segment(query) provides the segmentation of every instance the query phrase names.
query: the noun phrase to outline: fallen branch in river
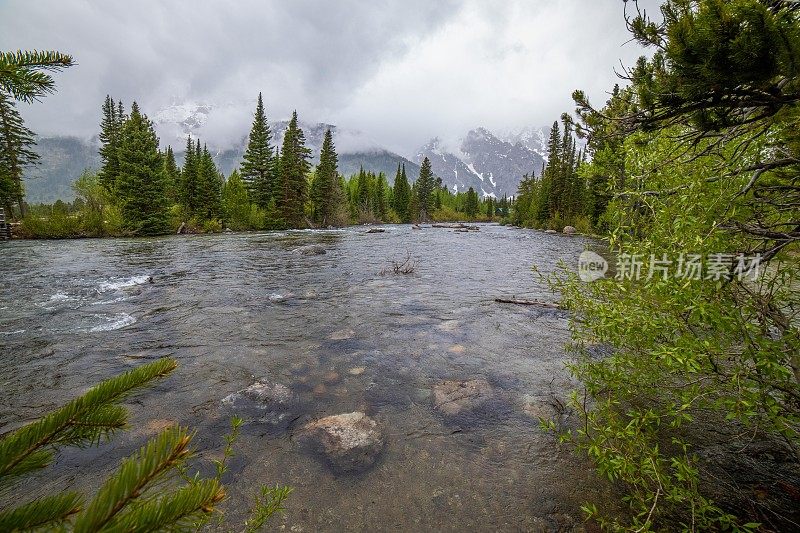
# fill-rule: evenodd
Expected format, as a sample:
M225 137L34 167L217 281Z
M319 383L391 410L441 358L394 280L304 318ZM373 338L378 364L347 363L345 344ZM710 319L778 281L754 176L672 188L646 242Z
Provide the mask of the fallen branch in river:
M513 304L520 305L537 306L547 308L558 309L562 309L561 305L556 303L543 302L531 300L510 299L504 298L495 298L495 302L500 303Z

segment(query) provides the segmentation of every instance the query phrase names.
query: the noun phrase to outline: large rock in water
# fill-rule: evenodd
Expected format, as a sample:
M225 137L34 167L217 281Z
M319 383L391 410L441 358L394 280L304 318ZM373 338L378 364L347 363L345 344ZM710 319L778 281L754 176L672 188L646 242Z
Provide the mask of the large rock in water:
M447 417L455 417L478 414L496 400L496 395L493 387L486 381L482 379L475 379L466 381L452 380L444 381L433 386L432 392L434 409Z
M563 234L572 235L576 233L577 231L575 227L571 226L568 225L563 228Z
M384 440L383 435L377 423L363 412L352 412L327 417L311 422L302 427L296 436L299 443L313 451L322 455L326 461L334 470L350 473L361 471L371 467L376 461L384 447Z
M302 255L322 255L327 254L326 249L319 245L305 245L297 248L293 250L294 253L298 253Z
M257 382L252 385L229 395L222 400L222 404L230 409L236 414L247 420L265 423L275 429L286 429L293 419L297 417L300 409L298 396L283 384L267 382Z

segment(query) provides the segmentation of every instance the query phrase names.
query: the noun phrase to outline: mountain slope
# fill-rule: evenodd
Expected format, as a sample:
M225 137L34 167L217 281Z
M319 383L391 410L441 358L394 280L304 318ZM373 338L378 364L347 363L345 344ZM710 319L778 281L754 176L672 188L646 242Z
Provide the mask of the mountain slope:
M447 149L440 140L435 138L421 148L415 158L419 164L425 156L430 159L434 173L452 190L462 192L471 187L482 196L502 197L503 195L514 196L523 175L533 172L540 176L545 161L539 151L542 145L536 144L536 137L525 138L527 145L521 136L513 143L499 138L484 128L477 128L467 133L457 149Z
M31 203L51 203L59 199L71 201L76 197L72 188L72 184L85 169L97 169L100 165L100 159L97 151L98 147L96 141L89 141L73 137L39 137L35 151L40 155L40 164L25 170L24 179L27 200Z

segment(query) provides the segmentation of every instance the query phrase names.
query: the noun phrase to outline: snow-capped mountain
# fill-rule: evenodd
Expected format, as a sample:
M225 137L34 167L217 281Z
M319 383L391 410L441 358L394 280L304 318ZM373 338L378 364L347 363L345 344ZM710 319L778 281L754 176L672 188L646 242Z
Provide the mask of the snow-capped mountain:
M547 142L549 131L547 128L528 126L521 129L515 130L503 130L497 132L497 137L512 144L521 144L525 147L537 153L546 161L547 159Z
M173 142L173 137L178 140L183 139L189 134L194 134L205 125L210 114L217 106L208 103L180 102L162 108L150 117L159 133L168 144Z
M419 150L414 160L420 164L425 156L430 160L433 172L452 190L462 192L471 187L482 196L502 197L503 195L514 196L523 175L533 172L540 176L544 163L537 130L531 128L510 138L515 142L504 140L484 128L477 128L468 132L457 148L447 149L439 138L433 139Z

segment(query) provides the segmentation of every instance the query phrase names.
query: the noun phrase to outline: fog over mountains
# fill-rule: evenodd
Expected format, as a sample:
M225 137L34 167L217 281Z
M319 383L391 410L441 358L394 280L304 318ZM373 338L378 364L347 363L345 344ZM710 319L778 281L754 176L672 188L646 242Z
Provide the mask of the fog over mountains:
M429 157L434 173L453 191L465 191L471 186L482 196L514 195L523 174L540 173L545 161L544 147L545 133L544 128L530 127L517 131L491 132L482 126L471 130L455 142L446 143L437 138L427 141L413 154L406 156L393 152L365 133L331 124L300 121L307 143L313 154L313 164L317 163L324 133L329 127L334 133L334 139L339 157L339 172L347 176L357 173L361 167L368 171L385 173L391 185L398 164L404 164L409 180L416 180L423 157ZM59 199L70 200L75 197L70 185L84 169L98 169L100 162L97 152L99 145L97 137L88 140L75 137L54 136L40 137L37 150L41 156L41 165L27 170L26 186L29 203L50 202ZM233 130L232 125L215 123L215 105L199 103L177 103L161 109L151 116L160 137L162 147L172 146L178 160L182 161L186 136L190 135L203 141L205 135L212 131L220 139L220 130ZM240 135L229 134L227 146L209 146L221 171L227 175L240 164L247 140L248 122ZM273 137L273 146L280 146L288 121L270 121Z

